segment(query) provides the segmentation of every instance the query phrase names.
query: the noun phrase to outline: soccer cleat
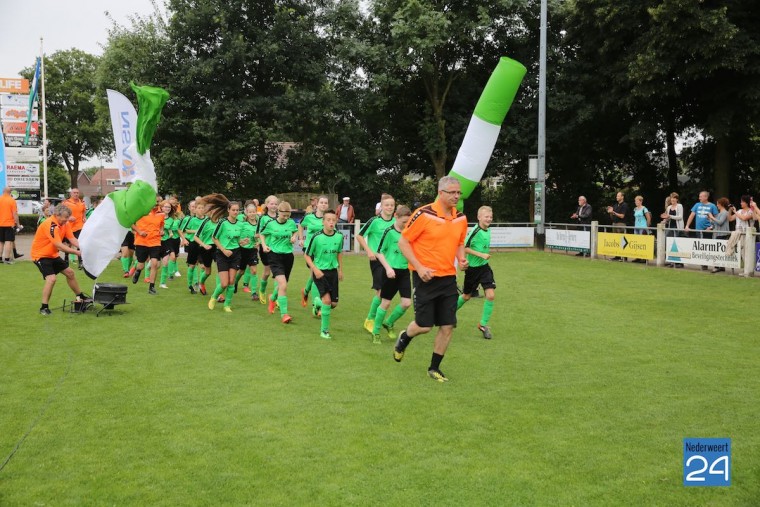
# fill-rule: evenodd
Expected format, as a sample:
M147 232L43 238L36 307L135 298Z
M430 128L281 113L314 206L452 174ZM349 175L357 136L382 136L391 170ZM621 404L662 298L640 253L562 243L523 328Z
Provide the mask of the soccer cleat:
M225 306L224 305L223 310L228 313L232 313L232 310L230 306Z
M259 293L259 301L262 305L267 304L267 297L265 293Z
M169 281L173 281L174 280L174 276L169 276L168 279Z
M320 308L316 305L312 305L312 314L314 318L318 318L321 317L321 308Z
M401 362L404 356L405 352L404 350L400 349L399 348L400 342L401 341L397 340L394 346L393 355L394 360L397 362Z
M164 289L168 289L169 288L166 284L162 284L161 283L160 288Z
M381 339L380 334L373 334L372 344L380 344L382 343ZM395 357L395 354L394 355Z
M276 301L271 298L271 296L270 295L268 306L268 312L271 314L273 314L275 310L276 305Z
M123 278L128 278L130 277L129 272L124 272L123 274Z
M201 283L200 285L199 283L198 291L199 291L201 295L207 295L205 284Z
M217 298L217 302L222 303L224 303L226 298L225 297L223 294L220 294Z
M129 273L128 271L129 276L133 276L135 272L136 268L135 266L134 266L130 268Z
M181 274L178 270L176 273L175 271L174 277L177 278L181 277Z
M45 316L53 314L49 308L41 308L39 311L40 314Z
M438 369L429 369L428 372L428 376L433 379L439 382L446 382L449 380L443 373L443 372Z
M150 278L146 277L145 279L144 277L144 282L146 283L150 283Z
M331 340L332 337L331 336L329 332L330 331L321 331L320 336L320 338L327 340Z
M301 306L305 308L307 306L308 302L308 296L304 289L302 289L301 292L302 297L301 302Z
M489 326L485 326L478 324L478 330L483 334L483 338L486 339L492 339L492 334Z
M244 284L243 288L243 292L247 293L251 293L251 291L247 284Z
M383 323L382 326L385 330L387 334L390 339L394 340L397 338L397 334L395 331L393 326Z
M188 288L191 295L192 293L192 295L196 294L196 291L193 286L189 286Z
M217 300L213 297L209 299L208 306L209 310L214 310L217 302Z
M14 250L14 259L16 259L20 258L24 256L24 254L20 253L16 253Z
M132 277L132 283L135 284L138 282L139 278L139 273L135 272Z
M148 292L149 295L156 295L157 293L155 287L149 287Z
M252 301L258 301L259 299L259 298L257 293L252 293L251 298Z
M372 334L374 330L374 320L370 319L365 319L364 326L363 326L365 330Z
M281 322L284 324L288 324L292 321L292 317L290 315L286 314L282 316Z

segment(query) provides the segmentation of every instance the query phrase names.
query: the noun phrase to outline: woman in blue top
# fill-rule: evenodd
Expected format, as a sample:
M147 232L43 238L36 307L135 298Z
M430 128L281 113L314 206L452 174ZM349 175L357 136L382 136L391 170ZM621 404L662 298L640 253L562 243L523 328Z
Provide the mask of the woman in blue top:
M634 210L635 226L634 232L641 235L648 234L647 228L651 225L651 213L643 204L643 197L639 195L635 197L635 206Z

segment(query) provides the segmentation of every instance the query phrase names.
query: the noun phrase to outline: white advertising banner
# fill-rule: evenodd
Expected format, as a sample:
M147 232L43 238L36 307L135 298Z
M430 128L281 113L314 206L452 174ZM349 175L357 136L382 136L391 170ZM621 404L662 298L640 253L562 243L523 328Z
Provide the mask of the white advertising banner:
M36 146L40 144L39 139L37 135L30 135L28 144L24 144L25 135L21 134L5 134L5 145L8 147L13 147Z
M490 246L496 248L529 248L534 246L534 227L502 227L494 226L490 227L491 239Z
M2 93L0 96L0 106L8 106L28 108L29 98L29 94L16 94Z
M723 240L692 238L676 238L668 237L666 241L666 261L685 264L705 266L709 266L739 269L743 246L741 240L738 244L738 252L728 253L727 248L728 240Z
M0 109L0 119L4 122L8 121L11 122L27 122L28 109L25 105L24 107L18 106L2 106ZM38 111L36 108L32 110L32 121L38 121Z
M115 160L119 169L120 179L122 183L133 182L136 176L133 158L127 150L131 143L135 142L137 114L132 104L127 97L116 91L108 89L107 93L116 153Z
M590 231L576 230L552 229L546 229L546 247L551 249L582 252L585 251L590 251Z
M5 153L7 161L20 162L32 162L39 161L41 157L40 149L36 147L6 147Z
M40 185L39 164L33 163L23 164L7 162L6 166L7 176L7 185L12 188L25 189L39 189Z

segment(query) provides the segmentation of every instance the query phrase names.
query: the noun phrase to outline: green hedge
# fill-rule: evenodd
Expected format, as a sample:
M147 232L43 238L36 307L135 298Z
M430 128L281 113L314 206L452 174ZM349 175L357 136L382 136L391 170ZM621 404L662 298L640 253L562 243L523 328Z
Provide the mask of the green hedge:
M20 214L19 217L20 224L24 227L20 234L34 234L36 230L37 226L38 216L37 214Z

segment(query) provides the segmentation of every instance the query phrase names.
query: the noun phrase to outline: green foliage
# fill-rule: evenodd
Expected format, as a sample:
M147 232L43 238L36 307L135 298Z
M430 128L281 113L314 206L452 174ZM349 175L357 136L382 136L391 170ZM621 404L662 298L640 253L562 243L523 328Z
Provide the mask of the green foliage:
M756 298L756 280L582 259L538 252L494 254L491 261L499 285L492 320L493 340L483 340L476 328L484 300L472 299L458 313L459 325L441 367L452 381L441 385L426 377L434 337L417 336L400 365L391 360L392 341L383 334L383 345L374 345L361 326L372 295L365 256L347 256L340 303L332 315L332 342L319 339L319 324L296 300L307 271L297 262L289 289L294 322L287 327L241 291L233 297L231 314L206 309L207 298L187 293L184 275L152 298L143 283L129 284L128 305L117 306L112 316L70 315L56 308L49 318L36 314L43 281L30 261L3 267L3 283L20 290L0 291L0 307L5 308L0 371L0 464L20 445L2 471L2 505L54 504L175 505L426 505L432 497L447 505L753 505L760 489L760 461L755 398L760 386L760 348L753 319L735 319L729 332L723 319L698 319L676 308L682 301L673 294L728 294L745 301ZM689 436L730 436L734 443L731 488L683 488L683 438ZM61 276L52 294L55 307L71 294ZM121 269L113 262L103 279L120 281ZM396 327L412 320L411 309Z
M55 196L66 193L71 187L69 173L61 166L57 165L48 166L48 195ZM41 164L40 169L40 180L42 186L44 174L43 176L44 169Z

